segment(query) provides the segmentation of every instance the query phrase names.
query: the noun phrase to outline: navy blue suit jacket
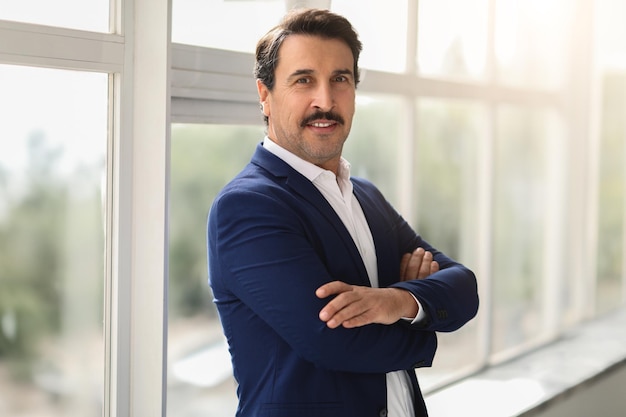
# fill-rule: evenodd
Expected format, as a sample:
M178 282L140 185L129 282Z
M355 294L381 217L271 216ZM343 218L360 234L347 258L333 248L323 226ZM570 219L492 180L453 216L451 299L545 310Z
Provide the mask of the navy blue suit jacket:
M408 369L415 392L416 416L427 416L423 398L415 378L414 368L431 365L437 345L435 331L455 331L476 314L478 306L476 279L471 271L438 251L417 235L371 183L353 177L354 193L362 207L372 233L377 255L380 287L400 287L412 292L423 305L427 319L418 326L402 321L392 325L369 325L354 329L330 329L318 317L319 312L328 301L316 298L315 289L333 280L364 286L370 285L364 264L350 235L335 212L313 184L283 161L259 145L250 163L217 196L210 211L208 223L208 258L210 283L232 358L239 402L237 416L290 417L362 417L386 415L386 372ZM398 282L400 257L418 247L431 251L441 270L424 280Z

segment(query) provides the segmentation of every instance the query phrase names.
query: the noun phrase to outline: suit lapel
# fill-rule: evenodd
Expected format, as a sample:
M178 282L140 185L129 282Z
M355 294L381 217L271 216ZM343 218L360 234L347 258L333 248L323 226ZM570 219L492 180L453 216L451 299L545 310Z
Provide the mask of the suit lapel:
M359 276L363 277L362 285L369 285L369 281L363 261L353 240L350 234L337 214L315 185L305 177L294 169L288 164L275 155L265 149L262 145L258 145L251 162L263 168L275 176L275 181L299 196L309 204L317 209L327 220L333 227L345 246L359 271Z

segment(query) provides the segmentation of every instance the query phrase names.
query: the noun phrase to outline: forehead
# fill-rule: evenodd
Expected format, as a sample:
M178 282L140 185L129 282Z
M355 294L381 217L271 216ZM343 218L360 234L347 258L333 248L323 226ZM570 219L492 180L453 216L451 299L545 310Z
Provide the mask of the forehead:
M326 38L317 36L296 34L286 37L281 46L278 52L278 65L275 71L289 74L295 71L304 69L322 72L325 71L330 72L348 70L352 73L354 61L351 50L343 40Z

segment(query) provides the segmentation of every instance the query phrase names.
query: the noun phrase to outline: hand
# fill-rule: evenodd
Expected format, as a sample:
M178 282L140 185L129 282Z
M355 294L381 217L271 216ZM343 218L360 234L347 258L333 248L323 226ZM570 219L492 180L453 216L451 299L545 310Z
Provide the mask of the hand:
M411 253L404 254L401 260L400 269L400 281L407 281L417 279L423 279L436 272L439 271L439 264L433 260L433 256L431 252L427 251L420 247Z
M315 295L319 298L325 298L333 295L337 295L320 311L319 316L322 321L326 322L328 327L335 328L342 326L346 328L352 328L374 323L383 324L393 324L402 317L414 317L417 313L417 305L412 295L406 290L394 288L375 288L350 285L340 281L333 281L318 288Z

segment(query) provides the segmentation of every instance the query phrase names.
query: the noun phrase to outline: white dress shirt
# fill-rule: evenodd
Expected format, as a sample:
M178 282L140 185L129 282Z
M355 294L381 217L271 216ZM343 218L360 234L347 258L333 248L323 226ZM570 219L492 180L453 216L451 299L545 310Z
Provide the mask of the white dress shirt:
M361 207L353 193L353 188L350 178L350 163L342 157L337 178L333 172L321 168L293 154L266 137L263 144L266 149L281 159L312 182L327 200L344 224L354 241L363 260L372 287L378 287L377 260L375 248L371 232ZM389 417L414 417L413 397L412 386L406 371L394 371L386 374L387 390L387 408ZM418 316L413 321L419 321L424 314L416 298L419 308Z

